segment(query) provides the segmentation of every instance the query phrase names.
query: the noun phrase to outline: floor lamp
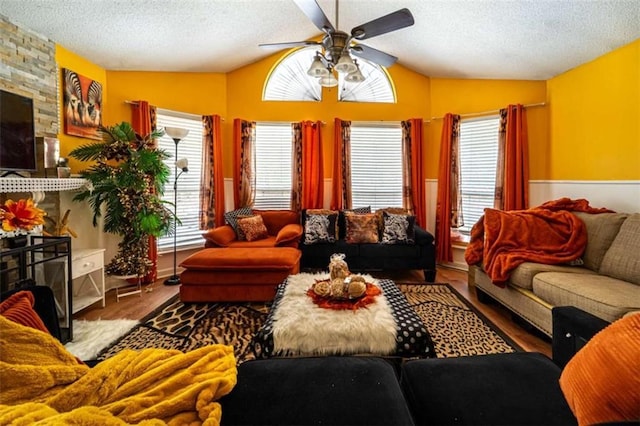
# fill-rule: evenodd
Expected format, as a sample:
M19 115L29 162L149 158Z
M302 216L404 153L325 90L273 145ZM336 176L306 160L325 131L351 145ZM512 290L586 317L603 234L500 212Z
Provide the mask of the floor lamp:
M176 285L180 284L180 278L177 274L177 252L176 248L177 244L177 235L176 228L178 219L177 210L177 187L178 179L183 172L188 172L188 162L186 158L178 160L178 145L181 139L185 138L190 131L187 129L172 127L165 127L165 134L172 138L175 143L175 168L174 191L174 211L173 234L174 238L173 257L173 275L164 281L164 285Z

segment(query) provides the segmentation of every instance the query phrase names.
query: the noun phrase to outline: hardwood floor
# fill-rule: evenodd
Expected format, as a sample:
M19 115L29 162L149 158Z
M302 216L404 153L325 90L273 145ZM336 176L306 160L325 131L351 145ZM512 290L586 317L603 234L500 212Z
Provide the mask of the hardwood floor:
M511 314L507 309L496 303L492 304L483 304L478 301L474 290L468 288L467 272L441 267L437 268L436 282L449 283L478 310L525 350L539 352L551 357L551 346L550 341L547 337L542 338L536 333L528 331L512 320ZM107 292L106 307L102 308L96 304L74 315L74 319L94 320L99 319L131 319L140 320L155 310L179 292L179 286L165 286L162 278L151 285L144 287L141 294L129 296L116 301L115 289ZM403 273L385 274L372 274L376 276L391 278L400 282L423 282L422 273L418 271L408 271Z

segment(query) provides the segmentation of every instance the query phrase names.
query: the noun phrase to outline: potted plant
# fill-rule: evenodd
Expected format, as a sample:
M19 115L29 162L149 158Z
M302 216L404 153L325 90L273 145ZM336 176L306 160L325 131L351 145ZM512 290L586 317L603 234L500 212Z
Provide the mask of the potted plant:
M93 165L81 172L81 176L89 181L89 187L74 197L74 201L88 201L93 212L93 225L97 226L99 217L104 214L104 232L120 235L122 239L118 246L118 252L105 268L106 273L114 275L143 277L149 273L153 265L149 258L149 236L161 236L171 233L174 216L161 198L164 190L164 185L168 182L170 171L163 161L170 157L166 152L155 147L154 139L161 137L165 132L155 131L144 137L137 135L129 123L123 122L114 126L100 128L104 139L75 149L69 154L80 161L94 161Z

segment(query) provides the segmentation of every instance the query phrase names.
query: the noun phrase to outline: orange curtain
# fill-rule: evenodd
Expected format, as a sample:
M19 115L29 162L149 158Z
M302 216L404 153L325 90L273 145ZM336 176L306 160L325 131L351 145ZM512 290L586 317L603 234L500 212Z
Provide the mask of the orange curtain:
M323 165L321 131L321 122L304 121L302 125L302 184L301 205L303 209L323 208L324 188Z
M402 122L403 134L403 181L403 203L408 204L403 206L413 212L416 218L416 223L422 227L426 227L426 211L425 206L426 202L425 193L423 163L423 119L416 118L407 120Z
M350 128L351 122L335 118L334 123L334 155L333 174L332 195L330 208L334 210L338 210L346 208L351 208L351 183L350 160Z
M201 176L200 213L200 229L209 229L224 224L224 179L222 165L222 145L220 119L218 115L202 116L203 130L203 160Z
M143 136L149 135L156 126L156 114L155 107L149 105L148 101L137 101L132 104L132 126L135 132ZM142 284L152 284L157 278L157 267L158 255L156 239L154 236L149 236L149 258L153 265L151 271L142 280Z
M520 210L529 208L529 170L527 125L525 108L521 104L511 105L500 111L500 125L498 162L496 170L496 182L494 208L504 210Z
M459 225L459 206L460 202L459 191L459 138L460 116L447 113L444 117L441 137L436 215L436 261L453 262L453 255L451 245L450 227Z
M240 119L234 119L233 135L234 153L233 173L234 183L234 208L238 208L252 205L254 200L254 180L255 169L253 152L255 137L255 122L251 122Z

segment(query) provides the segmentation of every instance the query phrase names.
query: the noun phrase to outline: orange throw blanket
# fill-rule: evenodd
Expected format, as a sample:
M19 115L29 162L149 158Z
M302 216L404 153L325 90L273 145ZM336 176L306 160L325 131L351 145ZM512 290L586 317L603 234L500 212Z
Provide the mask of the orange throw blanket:
M484 216L472 227L470 242L465 252L465 261L470 265L483 264L483 268L494 284L502 287L509 278L511 271L524 262L534 262L548 264L558 264L570 262L578 258L583 254L587 241L586 229L582 221L569 211L580 211L592 213L610 212L610 210L592 208L585 199L571 200L567 198L561 198L528 210L508 211L485 209Z

